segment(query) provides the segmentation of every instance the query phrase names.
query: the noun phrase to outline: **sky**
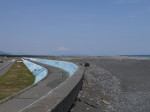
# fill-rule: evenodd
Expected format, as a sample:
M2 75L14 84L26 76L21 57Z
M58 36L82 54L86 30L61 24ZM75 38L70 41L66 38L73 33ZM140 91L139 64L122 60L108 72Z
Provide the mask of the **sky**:
M142 54L140 55L150 54L150 0L0 0L0 51L2 51L14 54L22 54L45 55L64 55L68 54L81 55L127 55Z

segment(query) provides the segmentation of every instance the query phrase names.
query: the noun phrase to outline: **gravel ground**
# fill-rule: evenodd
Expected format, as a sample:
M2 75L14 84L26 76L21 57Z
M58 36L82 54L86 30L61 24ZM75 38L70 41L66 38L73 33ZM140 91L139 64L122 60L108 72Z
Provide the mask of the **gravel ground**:
M150 60L132 59L109 58L103 58L98 58L76 59L72 61L76 61L80 62L83 61L88 61L92 65L86 69L84 82L83 87L78 96L77 100L74 105L74 107L69 111L74 112L150 112L150 64Z

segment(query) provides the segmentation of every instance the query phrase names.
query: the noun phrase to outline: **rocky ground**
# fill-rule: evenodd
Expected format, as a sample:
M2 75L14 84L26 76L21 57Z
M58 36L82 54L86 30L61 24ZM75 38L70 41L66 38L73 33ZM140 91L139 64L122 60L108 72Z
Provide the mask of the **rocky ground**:
M77 100L74 105L70 112L150 112L150 64L150 60L142 59L137 59L115 58L110 58L98 57L96 58L95 58L73 59L72 61L78 62L87 61L91 63L90 67L86 68L85 74L85 78L84 82L83 87L78 96Z

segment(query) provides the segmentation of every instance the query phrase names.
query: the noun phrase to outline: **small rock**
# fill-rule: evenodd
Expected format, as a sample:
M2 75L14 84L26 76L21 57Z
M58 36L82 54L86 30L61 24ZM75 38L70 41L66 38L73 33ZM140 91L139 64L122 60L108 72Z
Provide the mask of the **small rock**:
M104 103L108 105L110 105L110 102L106 101L107 100L102 100L103 102Z
M91 101L95 99L90 98Z
M71 109L71 112L75 110L73 109Z
M85 109L89 111L90 109L89 108Z

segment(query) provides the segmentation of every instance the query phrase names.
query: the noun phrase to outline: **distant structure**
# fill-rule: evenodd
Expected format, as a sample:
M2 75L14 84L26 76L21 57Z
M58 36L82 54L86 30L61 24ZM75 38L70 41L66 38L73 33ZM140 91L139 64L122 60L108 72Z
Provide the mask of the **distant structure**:
M88 62L83 62L79 63L79 64L85 67L89 67L90 65L90 63Z

